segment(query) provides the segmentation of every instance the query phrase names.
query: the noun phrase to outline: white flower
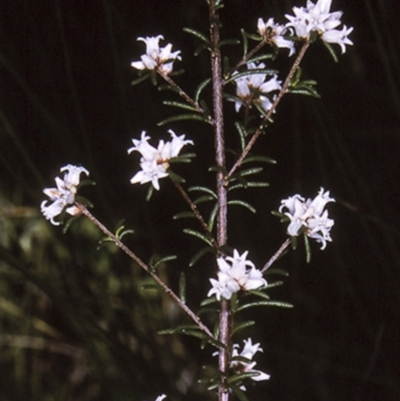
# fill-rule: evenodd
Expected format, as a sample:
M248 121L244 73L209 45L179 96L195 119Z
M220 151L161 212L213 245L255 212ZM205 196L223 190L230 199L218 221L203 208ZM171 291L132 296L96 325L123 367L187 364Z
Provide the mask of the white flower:
M301 196L297 194L281 201L279 212L283 213L286 209L285 215L289 217L290 221L287 231L290 236L297 236L301 229L305 229L305 234L309 237L314 239L321 244L321 249L325 249L328 241L332 241L330 234L330 230L334 224L334 220L328 218L328 210L324 211L325 205L329 202L334 202L335 200L329 197L329 191L325 192L323 188L321 188L317 196L313 199L308 199L307 201Z
M342 54L345 53L346 49L345 45L353 45L353 43L347 36L353 31L352 27L348 28L344 25L342 29L343 30L336 30L334 29L326 32L322 35L322 39L326 42L330 43L334 43L338 44L341 48Z
M262 348L261 348L259 343L255 344L252 344L252 339L248 338L247 340L244 340L244 345L243 350L239 353L238 351L239 345L234 343L232 355L233 358L239 356L247 359L252 362L237 361L233 360L230 366L241 373L259 373L251 378L252 380L257 381L262 381L270 379L270 375L264 372L254 369L256 362L252 361L254 355L258 352L263 352ZM241 386L242 391L247 389L243 386Z
M267 285L266 281L262 276L262 272L255 268L252 262L246 259L248 253L247 251L240 255L237 250L234 250L233 257L221 257L217 259L219 269L218 276L218 280L210 279L212 287L208 293L209 297L215 294L218 301L222 297L229 300L234 292L235 293L241 290L253 290Z
M145 37L147 38L140 37L136 40L145 42L146 46L146 53L141 56L141 61L136 61L131 63L131 67L141 70L147 69L150 70L157 70L162 73L167 75L172 72L173 67L173 63L175 59L181 60L180 51L171 52L172 44L168 44L164 47L159 48L159 40L164 39L162 35L159 35L155 37Z
M236 91L236 96L241 100L235 101L235 109L237 113L243 105L250 107L252 102L259 102L264 110L267 111L272 107L272 103L265 94L281 89L281 81L277 81L277 74L267 81L265 81L267 74L263 73L256 73L253 74L242 76L236 79L235 80L237 86ZM258 64L252 63L247 63L248 70L265 68L265 64L263 63Z
M74 205L76 192L77 192L77 187L80 181L80 174L84 173L89 176L89 172L85 168L72 165L66 165L60 169L61 173L65 171L64 178L62 179L58 177L55 178L57 188L45 188L43 191L51 200L44 200L41 204L41 211L46 219L50 221L54 225L58 225L61 223L53 219L62 212L67 205L72 205L66 209L66 212L72 215L75 215L79 213L79 209ZM49 204L48 202L53 202Z
M155 401L161 401L167 397L165 394L161 394L163 395L158 396Z
M289 48L289 57L295 52L294 43L290 40L284 38L283 35L288 28L284 25L276 24L273 18L269 18L267 22L264 22L262 18L259 17L257 27L258 27L258 31L261 36L268 36L269 41L273 43L279 48Z
M307 0L307 7L294 7L293 10L295 15L286 15L286 18L290 21L286 25L287 28L292 27L298 37L305 39L310 39L312 32L316 32L326 42L339 44L343 54L345 51L345 45L352 45L353 43L346 37L354 29L345 27L341 30L335 30L341 23L340 19L343 13L342 11L330 12L332 0L318 0L315 4L309 0Z
M194 143L190 140L185 140L185 135L178 136L171 130L167 131L171 134L172 140L165 143L163 140L159 141L158 147L156 148L149 144L148 141L151 137L146 136L146 132L142 130L141 138L140 140L132 139L134 146L128 149L128 154L134 151L138 151L142 156L140 161L140 165L142 170L134 175L130 182L133 184L138 183L143 184L148 182L152 182L153 187L158 190L160 189L158 180L168 176L169 160L178 156L183 146Z

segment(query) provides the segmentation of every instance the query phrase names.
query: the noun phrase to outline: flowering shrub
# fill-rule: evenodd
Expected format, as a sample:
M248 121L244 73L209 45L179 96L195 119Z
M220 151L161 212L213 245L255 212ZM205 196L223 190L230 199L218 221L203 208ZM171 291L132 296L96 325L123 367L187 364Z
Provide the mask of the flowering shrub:
M131 179L131 183L151 184L150 189L160 190L159 180L169 177L189 208L175 217L195 218L200 229L185 228L185 233L196 237L205 244L193 257L190 263L195 265L207 252L214 255L217 278L203 278L212 285L198 312L188 307L185 300L186 288L183 278L179 296L170 288L157 270L157 264L145 263L121 241L125 231L120 227L113 234L89 211L87 202L76 195L82 173L90 175L86 168L68 165L60 169L65 172L63 180L56 176L56 188L48 188L43 191L51 199L42 202L41 209L46 219L56 226L61 222L53 219L65 212L71 215L82 215L90 219L98 228L139 266L147 272L161 289L165 291L193 323L166 330L163 334L184 333L201 339L203 346L208 345L217 351L218 363L214 374L202 380L209 391L217 390L219 401L228 401L233 393L242 401L248 400L245 391L249 383L268 380L270 375L255 369L254 355L262 350L259 343L254 344L251 337L244 341L244 348L239 353L239 345L231 340L244 328L249 327L254 323L236 324L235 314L250 307L271 306L291 307L291 304L270 299L270 288L283 284L264 279L265 273L290 244L293 238L304 234L304 240L311 238L320 243L322 251L332 241L331 232L334 221L328 217L327 204L335 201L322 187L315 199L306 199L297 194L281 201L279 212L284 221L290 220L286 231L289 237L260 270L247 257L249 251L240 252L227 241L228 205L238 205L255 212L252 205L234 196L236 189L250 189L268 185L254 177L262 171L262 167L246 168L247 163L270 162L267 157L252 155L251 151L259 137L265 130L282 97L289 93L316 96L315 81L301 79L300 64L308 48L319 37L336 57L329 44L338 44L343 54L352 43L348 36L353 29L343 26L340 30L342 11L330 12L331 0L307 1L306 7L293 7L294 15L286 15L288 22L282 26L270 18L265 22L259 17L257 26L258 34L242 32L244 55L230 67L229 61L223 74L219 18L218 11L223 5L221 0L207 0L210 17L210 37L192 29L185 30L201 41L200 49L209 49L211 56L211 76L199 84L194 96L190 96L172 79L174 62L182 59L180 50L172 52L172 43L160 48L159 43L163 36L137 38L146 44L146 53L141 56L141 60L132 62L132 67L140 72L139 83L158 74L165 82L168 88L174 90L184 102L172 101L166 104L185 110L185 114L174 115L159 125L188 120L199 121L213 132L215 147L215 164L209 168L217 175L215 189L199 185L185 189L185 180L169 170L172 162L190 162L195 154L180 154L183 147L194 144L193 139L186 139L186 135L177 136L170 128L171 141L160 140L156 148L148 142L152 139L143 130L140 139L132 139L133 145L127 153L140 153L140 168ZM225 157L223 99L235 102L236 113L245 108L245 117L234 123L242 150L235 154L235 162L229 167ZM268 51L270 45L275 53L281 49L290 57L296 55L286 77L283 81L278 78L281 74L266 67L264 60L274 58L276 54ZM206 312L212 314L216 322L213 330L199 317ZM211 107L203 97L203 90L210 83L212 87ZM199 205L210 201L213 205L207 217ZM229 93L229 83L236 84L236 94ZM160 258L164 262L176 259L175 254ZM252 39L258 42L250 51L247 39ZM192 192L201 193L200 197L191 199ZM162 401L167 395L160 395L155 401Z

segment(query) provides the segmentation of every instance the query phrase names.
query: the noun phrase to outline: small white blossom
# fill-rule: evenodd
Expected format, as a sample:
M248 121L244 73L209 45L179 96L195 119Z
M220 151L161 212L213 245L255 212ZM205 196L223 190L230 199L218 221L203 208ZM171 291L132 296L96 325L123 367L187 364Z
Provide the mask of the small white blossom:
M258 375L251 377L252 380L257 381L262 381L270 379L270 375L264 372L254 369L256 362L252 361L254 355L258 352L263 352L262 348L261 348L259 343L253 344L251 338L246 339L248 340L244 340L244 345L243 350L239 353L238 351L239 345L234 343L232 355L233 358L239 356L250 360L252 362L237 361L233 360L231 363L231 368L233 368L241 373L258 373ZM247 389L243 386L241 386L242 391Z
M222 297L229 300L234 292L235 293L241 290L253 290L267 285L266 281L262 276L262 272L255 268L252 262L246 259L248 253L247 251L240 255L237 250L234 250L233 257L221 257L217 259L219 269L218 276L218 280L210 279L212 287L208 293L209 297L215 294L218 301Z
M330 234L330 230L334 224L334 220L328 218L328 210L324 211L325 205L329 202L334 202L335 200L329 196L329 191L324 192L322 187L317 195L313 200L308 198L307 202L301 195L297 194L281 201L281 205L279 211L289 217L290 221L287 231L290 236L296 236L299 234L300 230L305 228L305 234L309 237L314 239L321 244L321 249L325 249L328 241L332 241Z
M264 73L254 74L242 76L236 79L235 80L237 86L236 91L236 96L241 100L235 101L235 109L237 113L243 105L250 107L252 102L259 102L264 110L267 111L272 107L272 103L266 94L281 89L281 81L277 81L277 75L275 75L269 80L265 81L267 74ZM265 68L265 64L263 63L258 64L252 63L247 63L248 70Z
M316 4L308 0L307 1L307 7L294 7L293 11L295 15L286 15L286 18L290 21L285 26L293 28L297 36L304 39L310 39L311 33L316 32L326 42L339 44L343 54L345 51L345 45L353 45L352 41L346 37L352 32L353 28L344 27L341 31L336 29L341 23L342 11L330 12L332 0L318 0Z
M185 140L185 135L178 136L171 130L167 131L171 134L172 140L166 143L162 140L160 140L157 149L148 143L150 137L146 136L146 132L142 130L141 138L140 140L132 139L134 146L128 149L128 154L134 151L138 151L142 156L140 162L141 170L133 176L133 178L129 181L133 184L138 183L143 184L149 182L151 182L156 191L160 189L158 180L168 176L169 160L178 156L183 146L194 143L190 140Z
M164 47L159 48L159 40L164 39L162 35L159 35L155 37L145 37L147 38L140 37L136 40L145 42L146 46L146 53L141 56L141 61L135 61L131 63L131 66L139 70L158 70L162 73L167 75L172 72L173 67L173 63L176 59L181 60L180 51L171 52L172 44L168 44Z
M167 396L165 394L161 394L163 395L158 396L155 401L160 401L164 400Z
M289 48L289 56L295 53L295 49L293 41L287 39L283 37L283 36L287 30L286 26L275 23L273 18L269 18L266 23L262 18L259 18L257 26L259 34L264 37L268 35L268 39L273 43L279 48Z
M74 205L75 197L80 180L81 173L88 175L90 174L85 168L72 165L66 165L60 169L61 172L65 172L63 179L56 177L55 180L57 188L45 188L43 191L51 200L44 200L41 204L41 211L46 219L50 221L54 225L58 225L61 223L53 219L60 214L67 205L72 205L66 209L66 212L72 215L75 215L79 213L79 209Z

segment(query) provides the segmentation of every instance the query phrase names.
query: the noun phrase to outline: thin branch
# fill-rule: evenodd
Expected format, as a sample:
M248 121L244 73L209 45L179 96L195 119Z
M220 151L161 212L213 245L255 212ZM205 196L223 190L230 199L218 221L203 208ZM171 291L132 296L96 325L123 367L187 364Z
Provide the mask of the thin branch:
M242 66L246 64L247 64L248 60L249 60L263 47L268 43L266 39L264 38L258 45L253 48L250 52L243 56L242 60L238 62L234 69L234 71L236 71Z
M184 199L188 204L193 212L200 223L203 229L208 235L211 242L217 254L219 254L219 250L218 245L216 241L208 227L204 219L200 213L196 205L190 198L179 182L172 180L174 184Z
M225 178L222 171L225 169L225 151L222 90L223 86L221 59L221 54L219 44L220 40L219 23L219 17L215 5L215 0L209 0L210 37L212 46L211 55L211 67L212 79L213 101L215 145L216 165L222 168L217 173L217 185L218 207L217 226L217 241L219 247L227 244L227 189L225 185ZM219 341L226 346L219 349L219 357L218 362L219 370L222 374L218 392L219 401L229 401L230 395L227 384L227 375L230 363L231 346L231 342L233 319L229 301L222 299L220 303L219 324Z
M196 102L182 89L181 89L179 85L175 83L175 81L171 79L168 75L159 70L157 70L158 74L172 87L177 90L178 94L188 103L193 107L201 114L205 115L205 110ZM208 121L212 124L212 120Z
M152 277L163 289L179 306L198 326L199 328L211 338L215 339L215 338L208 328L203 324L198 316L189 308L184 304L181 300L162 280L151 268L138 257L127 247L111 232L99 221L90 213L84 205L80 204L76 204L82 214L89 218L95 225L123 251L134 261L149 274L152 276Z
M290 70L281 90L273 103L271 108L266 115L263 122L267 122L269 120L276 109L283 96L288 92L289 85L296 71L308 48L310 43L307 40L303 45L295 61ZM246 147L233 166L230 171L226 178L226 182L231 178L234 173L241 165L243 161L251 149L258 138L261 134L263 130L263 124L261 124L250 140Z
M261 271L261 273L263 273L268 270L271 265L277 260L289 245L291 242L290 238L288 238L281 246L276 252L269 260L264 266Z

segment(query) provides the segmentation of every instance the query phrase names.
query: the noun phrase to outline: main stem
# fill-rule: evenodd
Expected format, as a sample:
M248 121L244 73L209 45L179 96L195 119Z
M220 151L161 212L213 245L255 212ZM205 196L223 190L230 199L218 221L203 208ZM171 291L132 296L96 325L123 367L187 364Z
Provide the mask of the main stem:
M218 216L217 217L217 240L219 248L227 244L227 189L225 185L225 179L223 171L225 170L225 150L224 135L223 104L222 89L223 83L221 65L221 55L219 45L220 38L218 13L215 7L215 0L210 0L209 12L210 24L210 35L212 47L211 54L211 64L213 88L213 98L215 146L216 156L216 164L221 168L217 173ZM226 376L229 366L230 361L231 335L231 327L232 327L230 306L228 301L222 298L220 306L219 323L219 341L226 346L219 349L219 370L224 375L218 389L219 401L229 401L229 394L226 383Z

